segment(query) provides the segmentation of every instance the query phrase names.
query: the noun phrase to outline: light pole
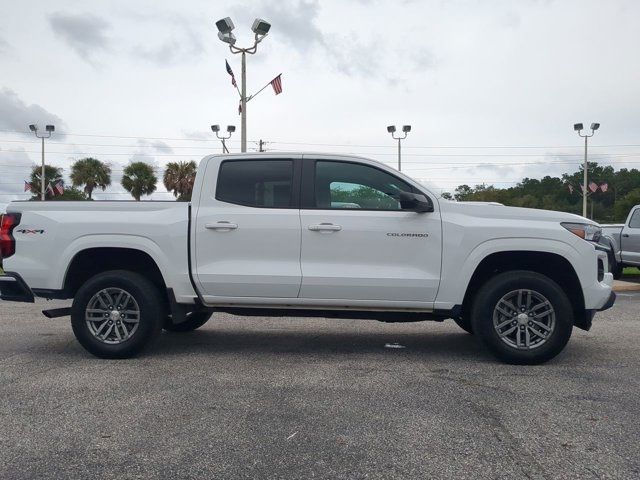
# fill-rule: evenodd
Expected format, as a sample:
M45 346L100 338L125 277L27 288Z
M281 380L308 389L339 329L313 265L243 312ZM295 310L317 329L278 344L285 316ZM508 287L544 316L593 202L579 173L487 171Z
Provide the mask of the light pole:
M584 155L583 178L583 185L582 189L583 197L583 206L582 213L583 217L587 217L587 194L588 168L588 139L594 135L595 131L599 129L600 125L599 123L592 123L590 127L591 131L591 134L583 134L581 133L584 128L583 123L575 123L574 126L574 131L578 132L579 136L584 138Z
M236 128L234 125L228 125L227 128L228 136L222 136L219 134L220 130L220 125L211 125L211 130L216 134L217 138L221 140L222 144L223 153L230 153L226 145L225 140L230 138L233 132L235 132Z
M39 135L38 132L38 127L35 123L28 126L35 135L42 140L42 156L41 179L41 200L45 202L45 194L46 190L45 183L45 138L50 138L55 129L55 125L46 125L45 130L47 134Z
M245 153L247 149L246 110L247 97L246 92L246 54L255 54L257 50L257 46L264 38L268 33L271 27L269 23L259 18L255 20L252 26L252 30L254 33L254 45L248 48L240 48L235 46L236 40L235 35L231 32L235 27L231 19L227 17L215 22L218 29L218 38L229 45L230 51L235 54L242 54L241 63L241 86L240 97L241 119L241 151Z
M388 132L391 133L393 139L396 139L398 142L398 170L401 171L401 140L406 139L407 135L411 130L411 125L405 125L402 127L402 131L405 135L401 137L399 136L395 137L396 127L394 126L388 126L387 129Z

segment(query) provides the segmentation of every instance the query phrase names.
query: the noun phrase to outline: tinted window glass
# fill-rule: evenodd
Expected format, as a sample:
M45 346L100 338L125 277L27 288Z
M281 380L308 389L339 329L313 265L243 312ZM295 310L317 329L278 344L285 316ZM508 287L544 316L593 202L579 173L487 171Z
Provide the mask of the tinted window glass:
M364 165L345 162L323 161L317 161L315 176L315 199L317 208L336 209L400 210L399 195L401 191L411 192L412 188L406 183L392 175L378 169Z
M629 227L632 228L640 228L640 209L637 209L632 216L629 223Z
M255 207L270 207L279 208L290 207L292 203L292 192L293 162L289 160L241 160L237 161L226 161L221 164L217 185L216 198L221 201Z

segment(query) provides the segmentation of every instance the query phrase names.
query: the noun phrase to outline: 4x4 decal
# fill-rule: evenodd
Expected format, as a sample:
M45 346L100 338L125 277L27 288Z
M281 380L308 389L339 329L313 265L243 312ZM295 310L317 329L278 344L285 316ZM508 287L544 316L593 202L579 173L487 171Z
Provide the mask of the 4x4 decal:
M44 234L45 230L41 229L20 229L15 231L17 232L15 233L30 234Z

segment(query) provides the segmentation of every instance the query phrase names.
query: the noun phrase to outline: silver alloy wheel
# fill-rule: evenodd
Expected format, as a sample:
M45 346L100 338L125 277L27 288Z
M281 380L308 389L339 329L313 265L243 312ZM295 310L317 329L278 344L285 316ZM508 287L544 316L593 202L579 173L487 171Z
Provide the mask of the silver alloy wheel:
M500 339L512 348L530 350L541 346L548 340L554 331L556 322L555 311L551 303L541 294L535 291L527 289L520 289L509 292L498 301L493 311L493 326Z
M129 339L137 330L140 318L140 309L137 302L129 292L116 287L100 290L90 300L85 311L85 319L89 330L94 337L105 344L119 344Z

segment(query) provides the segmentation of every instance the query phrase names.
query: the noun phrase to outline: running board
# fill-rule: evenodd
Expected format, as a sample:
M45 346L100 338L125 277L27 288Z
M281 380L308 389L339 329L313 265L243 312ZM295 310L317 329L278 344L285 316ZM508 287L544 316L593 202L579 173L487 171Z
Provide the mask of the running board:
M42 312L43 315L48 318L57 318L61 317L70 316L71 312L71 307L63 307L65 308L60 308L44 310Z

